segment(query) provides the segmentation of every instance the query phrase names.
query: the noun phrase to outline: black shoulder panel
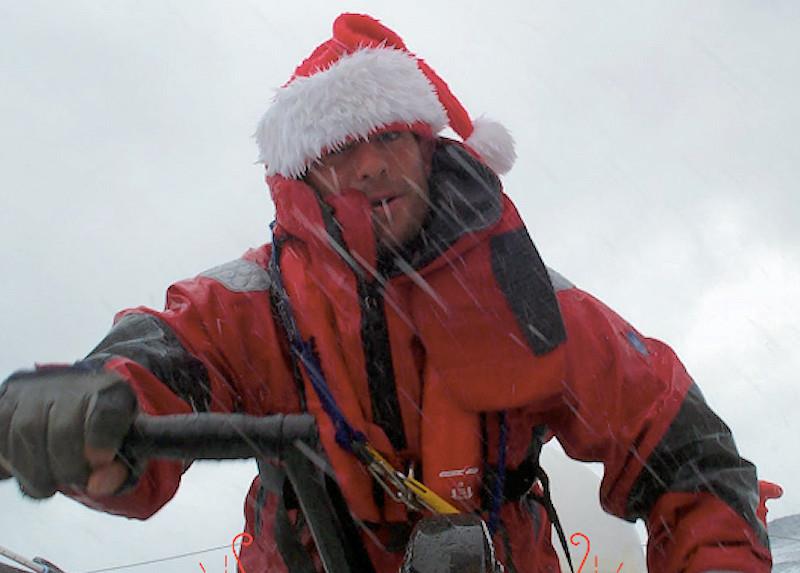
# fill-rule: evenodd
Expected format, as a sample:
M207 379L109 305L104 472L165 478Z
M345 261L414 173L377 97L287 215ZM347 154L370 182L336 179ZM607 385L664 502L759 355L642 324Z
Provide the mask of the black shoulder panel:
M548 273L526 229L523 228L491 237L491 260L495 279L505 296L530 347L536 355L545 354L566 340L566 334L560 311Z
M186 350L168 325L156 317L146 314L129 314L120 319L94 350L86 357L85 361L107 360L115 356L125 357L139 364L151 372L177 395L191 405L194 411L207 411L210 403L210 386L208 372L203 364Z
M660 496L669 492L695 493L708 492L719 498L745 519L764 545L768 546L767 533L755 514L759 499L756 469L754 465L740 456L729 428L706 403L698 387L693 384L686 396L680 410L661 441L648 459L629 496L626 517L632 521L647 516Z

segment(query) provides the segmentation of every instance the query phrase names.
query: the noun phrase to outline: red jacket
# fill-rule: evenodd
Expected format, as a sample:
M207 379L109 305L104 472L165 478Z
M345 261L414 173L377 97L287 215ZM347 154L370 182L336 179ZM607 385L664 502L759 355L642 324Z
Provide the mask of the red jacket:
M534 428L546 425L571 457L606 465L600 493L604 509L627 520L645 519L649 530L648 563L650 571L770 571L765 528L756 517L757 491L755 468L739 456L728 428L710 409L673 351L661 342L644 337L607 307L544 266L520 219L493 174L456 145L443 143L435 155L431 187L434 207L419 239L398 257L376 256L364 206L356 195L343 197L328 210L301 181L270 180L277 213L281 273L303 337L314 340L330 388L350 421L398 466L422 465L423 482L466 509L480 509L483 468L498 461L498 411L508 411L507 467L513 469L523 460ZM170 287L164 312L139 307L120 313L111 332L89 356L122 373L137 390L143 410L154 415L194 410L240 411L259 415L302 410L301 395L321 427L323 443L349 507L359 519L373 524L379 540L387 542L391 523L407 519L403 508L389 499L377 504L369 477L352 457L335 444L332 427L307 379L297 386L282 326L276 322L267 269L272 246L267 244L238 259ZM519 571L557 571L548 520L537 506L524 499L504 504L497 543L501 556ZM108 511L146 519L175 493L183 469L175 463L151 462L132 492L85 503ZM258 539L242 555L247 570L287 570L272 538L278 494L255 481L245 505L247 528ZM371 535L363 538L378 571L396 570L402 554L382 550Z

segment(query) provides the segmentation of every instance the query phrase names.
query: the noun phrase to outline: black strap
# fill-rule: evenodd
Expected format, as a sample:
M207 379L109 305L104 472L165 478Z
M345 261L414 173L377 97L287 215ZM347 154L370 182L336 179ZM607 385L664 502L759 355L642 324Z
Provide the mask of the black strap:
M395 450L401 451L408 447L400 408L392 357L382 286L376 281L358 281L358 295L361 309L361 334L373 419L383 430Z
M357 524L350 511L346 501L336 481L331 476L325 475L325 485L343 536L346 541L345 550L348 556L348 562L354 565L354 570L364 573L376 573L359 531L359 526L366 527L363 523Z
M266 496L266 492L270 492L276 496L278 502L274 518L274 539L281 556L289 571L301 573L313 573L317 571L308 548L301 541L301 535L307 526L292 485L285 473L277 467L264 463L259 465L261 485L257 495L256 520L256 533L258 534L262 526L262 509ZM325 475L325 489L334 512L334 518L344 541L344 550L350 563L356 564L355 570L366 573L374 573L374 569L362 540L357 526L350 514L340 489L331 477ZM289 517L289 510L298 510L298 519L294 524Z
M502 519L500 519L498 525L497 532L500 536L502 541L505 554L505 561L504 565L509 573L519 573L515 563L509 533Z
M537 480L537 469L540 467L539 460L542 444L543 443L534 437L528 452L522 462L514 469L507 470L506 480L504 486L504 498L510 501L516 501L522 498L530 492Z
M285 472L279 467L260 461L258 465L259 470L260 484L255 501L254 516L254 530L256 535L260 535L263 525L263 510L266 500L267 492L273 493L278 501L273 521L274 527L273 532L275 543L286 566L289 571L301 573L316 573L312 558L300 540L300 532L304 525L301 511L298 517L298 522L294 525L289 518L288 509L298 509L297 499Z
M296 356L292 351L290 347L290 338L289 333L286 328L286 319L283 315L282 303L279 294L275 285L271 284L269 292L271 310L274 322L280 330L282 335L282 342L286 343L285 350L290 362L293 378L298 395L301 411L307 411L307 404L304 383L300 367Z
M300 541L300 532L303 527L302 511L298 514L298 524L292 524L289 518L284 496L279 496L274 523L274 540L288 571L299 573L316 573L313 561L309 553Z
M531 490L528 495L534 500L543 506L549 519L555 528L557 533L571 572L575 573L565 534L551 497L550 482L548 476L541 466L537 464L536 477L542 485L543 493L537 494Z

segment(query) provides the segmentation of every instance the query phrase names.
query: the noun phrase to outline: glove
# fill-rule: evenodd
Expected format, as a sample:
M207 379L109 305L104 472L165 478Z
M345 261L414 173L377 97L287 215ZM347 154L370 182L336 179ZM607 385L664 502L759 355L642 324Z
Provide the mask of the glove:
M16 477L24 494L34 498L44 498L52 496L59 486L71 486L85 492L92 468L87 455L87 448L117 451L137 414L137 399L131 387L116 374L78 362L75 366L45 368L34 371L22 371L12 374L0 387L0 478Z

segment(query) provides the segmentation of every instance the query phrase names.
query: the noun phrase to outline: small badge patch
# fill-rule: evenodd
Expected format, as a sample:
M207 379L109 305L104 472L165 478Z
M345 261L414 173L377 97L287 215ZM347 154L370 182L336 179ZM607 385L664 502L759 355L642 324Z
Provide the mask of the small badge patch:
M465 485L464 482L458 482L455 487L451 488L451 498L456 501L465 501L471 499L473 496L473 490L471 485Z
M471 499L474 495L472 485L465 479L457 479L451 488L450 495L453 500L460 501L465 501ZM468 467L446 470L440 472L438 477L447 478L467 478L471 476L475 476L480 472L478 467Z

